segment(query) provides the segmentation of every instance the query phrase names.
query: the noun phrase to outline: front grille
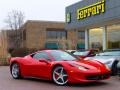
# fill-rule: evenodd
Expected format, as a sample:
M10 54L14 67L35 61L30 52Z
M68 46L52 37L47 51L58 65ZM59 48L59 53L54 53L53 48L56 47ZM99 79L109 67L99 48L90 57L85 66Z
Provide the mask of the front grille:
M99 80L106 79L111 76L109 75L111 74L102 74L104 75L99 75L87 76L87 80Z

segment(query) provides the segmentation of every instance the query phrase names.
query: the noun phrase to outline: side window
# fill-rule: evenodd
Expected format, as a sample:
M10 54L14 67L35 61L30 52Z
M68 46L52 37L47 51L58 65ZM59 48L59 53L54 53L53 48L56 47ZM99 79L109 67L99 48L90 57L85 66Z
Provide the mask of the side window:
M32 57L35 59L39 60L41 58L45 58L46 60L50 60L50 58L49 58L47 53L43 52L39 52L37 53Z

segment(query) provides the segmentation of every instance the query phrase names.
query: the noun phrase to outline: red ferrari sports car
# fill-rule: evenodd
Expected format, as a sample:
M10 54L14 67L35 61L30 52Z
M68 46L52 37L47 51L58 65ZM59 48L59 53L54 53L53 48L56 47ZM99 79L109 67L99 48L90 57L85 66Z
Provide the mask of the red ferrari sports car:
M97 61L87 60L78 60L73 56L63 51L59 50L43 50L31 54L24 57L17 57L11 58L10 63L10 71L12 75L13 78L16 79L27 77L34 77L49 80L53 80L54 82L55 83L59 85L64 85L68 83L81 83L94 82L100 80L108 79L110 76L110 71L108 67L101 63Z

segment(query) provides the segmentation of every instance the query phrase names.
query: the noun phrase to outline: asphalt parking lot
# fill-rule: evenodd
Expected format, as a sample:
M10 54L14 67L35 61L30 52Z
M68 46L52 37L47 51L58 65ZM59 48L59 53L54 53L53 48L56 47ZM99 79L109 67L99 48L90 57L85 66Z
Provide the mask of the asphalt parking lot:
M108 80L101 81L96 83L82 84L72 85L62 86L58 86L53 83L49 81L40 80L36 79L26 79L16 80L12 78L9 71L9 67L7 66L0 66L0 90L120 90L120 81L119 77L116 76L112 77Z

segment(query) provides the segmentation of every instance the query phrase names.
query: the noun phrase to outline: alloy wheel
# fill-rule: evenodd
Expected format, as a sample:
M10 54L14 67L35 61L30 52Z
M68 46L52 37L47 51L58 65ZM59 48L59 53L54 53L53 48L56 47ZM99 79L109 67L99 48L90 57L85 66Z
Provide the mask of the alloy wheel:
M60 66L56 67L53 71L53 80L56 84L61 85L65 85L68 81L68 76L66 72L62 66Z
M20 74L19 65L16 63L14 63L11 68L11 71L12 77L16 79L20 78Z

